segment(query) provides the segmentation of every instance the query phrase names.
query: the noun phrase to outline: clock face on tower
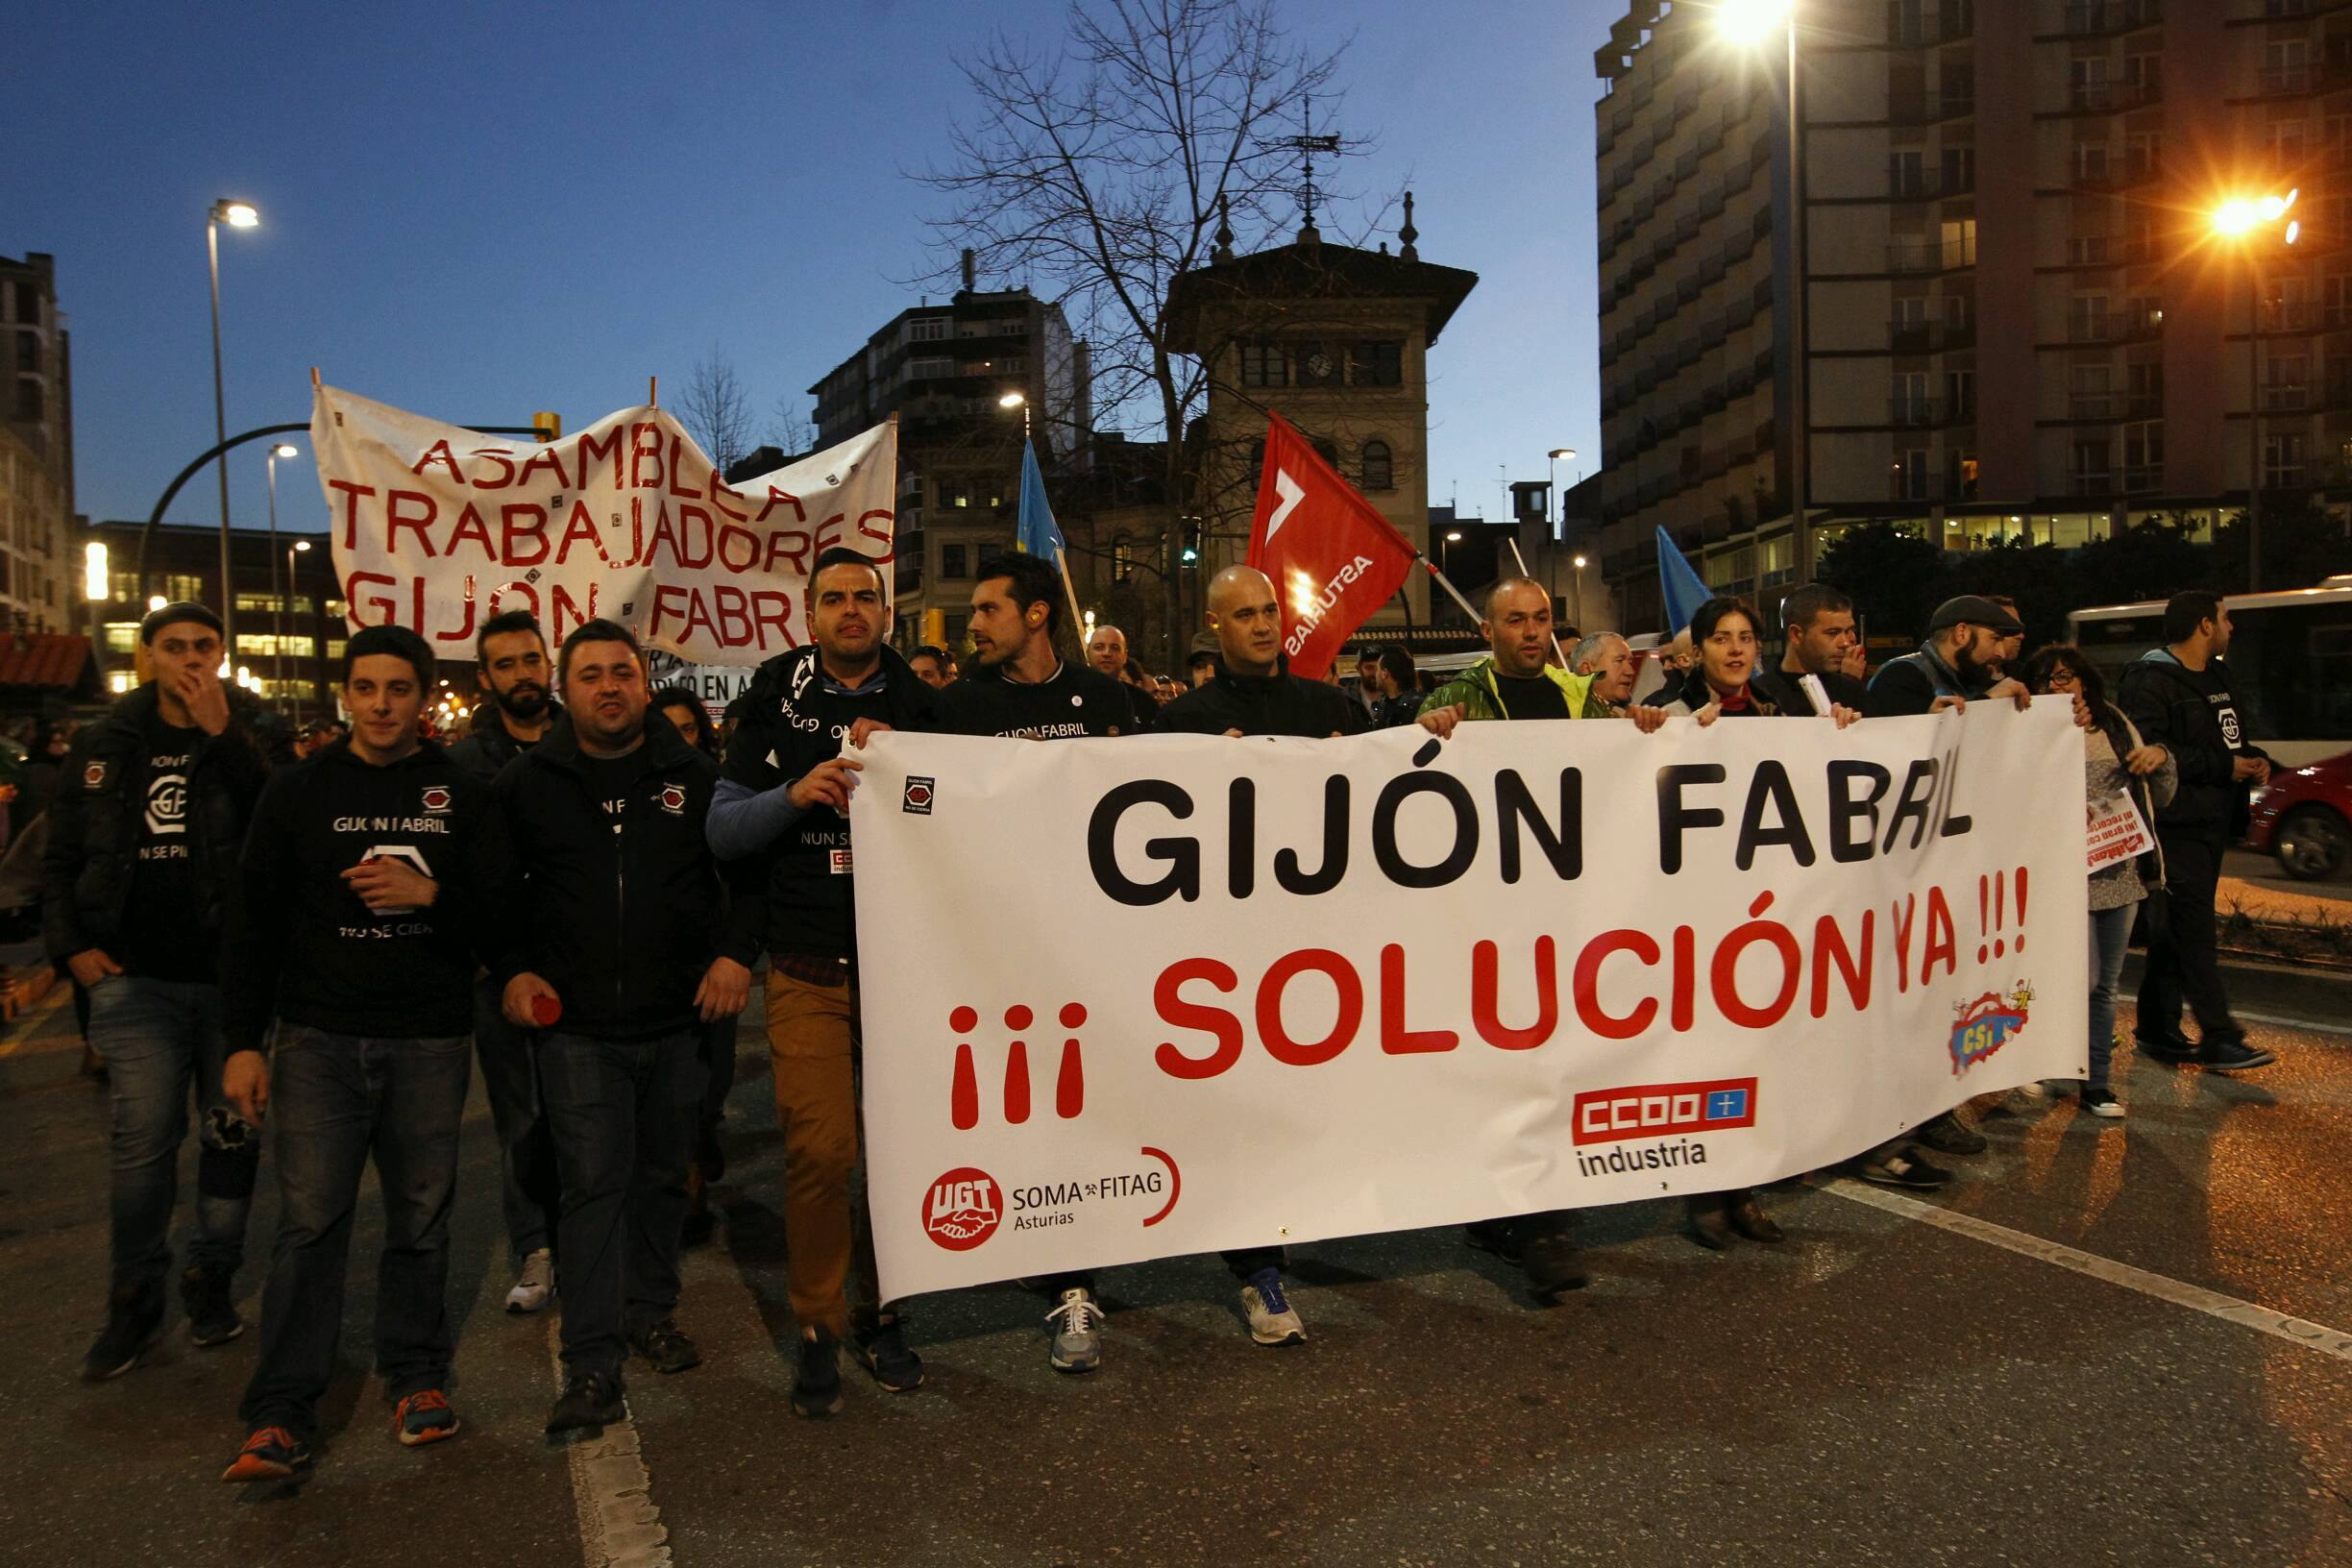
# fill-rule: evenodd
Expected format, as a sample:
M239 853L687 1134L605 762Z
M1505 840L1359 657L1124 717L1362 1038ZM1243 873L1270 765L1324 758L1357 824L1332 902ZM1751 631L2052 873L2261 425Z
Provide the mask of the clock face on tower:
M1319 351L1309 355L1306 361L1307 368L1311 376L1319 380L1330 376L1334 367L1329 355Z

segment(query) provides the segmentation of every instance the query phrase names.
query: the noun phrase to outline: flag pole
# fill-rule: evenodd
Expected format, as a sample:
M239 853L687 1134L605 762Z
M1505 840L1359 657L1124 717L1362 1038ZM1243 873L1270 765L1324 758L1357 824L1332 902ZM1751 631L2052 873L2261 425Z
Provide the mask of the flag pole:
M1056 561L1071 611L1073 634L1079 639L1082 660L1086 652L1084 641L1084 619L1067 567L1066 553L1062 544L1057 543L1054 551Z
M1482 621L1485 618L1474 607L1443 573L1422 551L1414 551L1413 556L1430 576L1469 614L1474 622Z
M1507 539L1518 568L1520 576L1533 581L1515 538ZM1562 671L1569 674L1575 673L1569 659L1567 648L1560 642L1556 628L1552 638L1556 652L1559 656ZM1580 635L1583 628L1579 627Z

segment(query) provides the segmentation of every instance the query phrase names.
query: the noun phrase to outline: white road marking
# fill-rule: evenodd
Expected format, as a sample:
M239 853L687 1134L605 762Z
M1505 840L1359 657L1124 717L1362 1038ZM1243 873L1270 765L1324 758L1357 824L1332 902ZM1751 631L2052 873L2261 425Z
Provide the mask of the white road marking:
M2352 1334L2284 1314L2246 1301L2134 1267L1851 1179L1835 1178L1821 1184L1821 1189L1902 1217L1913 1219L2276 1337L2301 1347L2352 1362Z
M2238 1011L2234 1016L2241 1019L2317 1033L2352 1037L2352 1026L2273 1015Z
M641 1451L632 1416L606 1428L593 1440L573 1440L567 1452L586 1568L669 1568L673 1561ZM547 1337L559 1389L562 1382L559 1317L551 1312Z

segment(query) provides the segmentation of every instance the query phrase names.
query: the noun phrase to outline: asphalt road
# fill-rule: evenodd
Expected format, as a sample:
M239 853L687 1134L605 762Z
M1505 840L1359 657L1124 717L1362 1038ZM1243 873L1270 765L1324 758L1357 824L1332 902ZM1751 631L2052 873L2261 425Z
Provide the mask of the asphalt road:
M777 1150L756 1002L747 1021L719 1242L689 1255L683 1319L708 1359L676 1379L631 1372L632 1428L599 1449L550 1447L538 1429L554 1391L550 1318L507 1316L490 1123L478 1088L466 1129L455 1263L458 1438L423 1452L397 1447L365 1355L378 1220L363 1201L343 1352L319 1469L300 1489L233 1489L214 1479L242 1437L234 1413L253 1341L197 1351L179 1328L147 1366L101 1387L72 1378L101 1311L105 1244L105 1090L77 1076L69 1009L36 1013L0 1038L0 1336L13 1354L0 1395L12 1472L0 1491L0 1563L559 1564L1559 1563L2352 1564L2352 1289L2343 1217L2352 1212L2352 1035L2262 1026L2282 1064L2240 1082L2121 1060L2128 1121L2094 1125L2070 1106L1986 1122L1995 1146L1923 1207L1969 1235L1804 1184L1769 1197L1792 1242L1713 1256L1683 1240L1661 1204L1598 1212L1584 1227L1601 1278L1560 1310L1529 1308L1511 1272L1435 1231L1299 1248L1292 1274L1313 1342L1286 1352L1251 1346L1213 1258L1115 1270L1105 1368L1079 1380L1047 1369L1038 1299L1010 1286L921 1301L913 1315L931 1385L891 1398L852 1371L844 1414L821 1424L792 1418ZM240 1300L253 1312L274 1213L267 1166ZM2198 1289L2307 1321L2268 1334Z
M2315 881L2297 880L2285 874L2273 856L2234 848L2223 856L2222 875L2242 879L2256 887L2273 893L2311 896L2334 900L2352 901L2352 867L2330 879Z

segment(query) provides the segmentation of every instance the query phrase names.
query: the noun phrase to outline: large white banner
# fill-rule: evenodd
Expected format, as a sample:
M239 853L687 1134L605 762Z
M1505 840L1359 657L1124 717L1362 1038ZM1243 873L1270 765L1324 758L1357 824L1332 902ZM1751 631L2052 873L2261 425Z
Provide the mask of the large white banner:
M2079 742L2064 703L1833 726L1828 721L1672 723L1650 737L1629 723L1467 723L1442 744L1414 727L1331 741L1167 737L1047 743L887 733L870 743L853 803L871 1206L885 1296L1217 1248L1283 1243L1753 1185L1837 1163L1977 1093L2086 1071L2086 881Z
M447 657L471 660L479 624L503 608L533 610L553 642L589 618L612 619L692 666L750 666L806 641L804 581L818 553L841 544L885 564L894 557L896 430L891 423L743 484L730 486L670 412L652 405L622 409L557 442L488 436L321 385L314 401L312 438L331 520L332 558L354 625L396 623L419 631Z

